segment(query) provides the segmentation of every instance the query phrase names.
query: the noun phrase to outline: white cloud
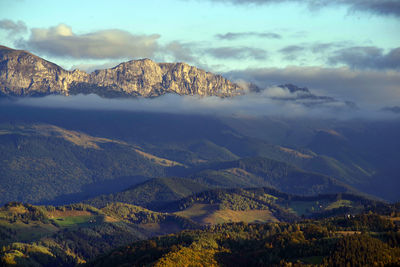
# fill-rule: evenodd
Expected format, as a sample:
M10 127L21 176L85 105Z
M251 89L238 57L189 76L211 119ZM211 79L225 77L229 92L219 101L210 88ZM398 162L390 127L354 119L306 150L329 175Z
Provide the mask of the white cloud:
M129 32L115 29L105 30L84 34L75 34L70 27L64 24L60 24L56 26L48 28L35 28L31 29L31 34L28 40L19 40L18 45L30 50L53 56L77 58L106 59L112 59L146 57L152 57L157 49L160 35L156 34L148 35L134 35Z
M273 86L265 89L263 92L264 95L271 98L296 98L297 96L297 94L290 93L290 92L288 89L279 87L277 86Z

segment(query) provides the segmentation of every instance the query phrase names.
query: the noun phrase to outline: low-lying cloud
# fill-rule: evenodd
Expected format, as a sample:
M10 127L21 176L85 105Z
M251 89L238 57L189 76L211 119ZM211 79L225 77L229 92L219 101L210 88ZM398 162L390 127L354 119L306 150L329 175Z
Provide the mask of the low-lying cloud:
M245 115L250 116L275 116L295 118L300 117L329 118L341 119L364 118L370 119L389 118L396 118L396 114L384 112L378 110L358 109L351 109L342 101L335 101L318 103L311 99L293 99L289 102L287 98L282 100L274 97L281 96L288 97L288 92L284 92L284 89L279 89L272 87L264 90L259 93L249 93L245 95L229 98L186 96L181 96L173 94L169 94L155 98L138 98L108 99L102 98L96 95L90 95L64 96L54 95L38 98L19 98L9 103L20 105L25 105L37 107L62 108L67 108L85 110L117 110L141 112L169 113L176 114L197 114L206 115L229 116Z
M313 67L288 67L286 68L257 68L234 71L224 74L229 78L234 80L238 79L248 81L256 84L263 88L281 84L290 83L300 86L305 86L314 92L319 95L331 96L339 99L343 99L376 107L381 107L391 105L398 105L400 102L400 72L392 70L383 71L371 70L366 70L358 71L347 67L335 68Z

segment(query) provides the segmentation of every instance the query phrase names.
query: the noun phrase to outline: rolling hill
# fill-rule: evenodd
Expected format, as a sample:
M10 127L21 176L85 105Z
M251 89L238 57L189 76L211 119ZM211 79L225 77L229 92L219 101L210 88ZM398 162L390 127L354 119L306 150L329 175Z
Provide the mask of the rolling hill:
M166 205L170 205L171 202L201 192L214 188L238 188L271 186L285 193L303 195L310 195L343 192L357 192L356 190L339 182L332 178L318 174L305 172L287 164L273 160L257 157L209 164L199 165L192 169L188 168L184 169L185 175L183 178L157 178L141 183L121 192L95 197L84 202L97 207L102 207L115 201L138 205L157 210Z
M194 169L202 168L204 170L186 175L190 178L210 186L234 188L234 187L271 186L281 191L292 194L305 195L342 192L349 192L347 191L357 192L357 190L331 177L315 173L304 171L298 168L283 162L263 157L253 157L236 160L202 165Z
M0 203L11 201L24 201L34 203L54 201L51 203L77 201L86 197L108 192L118 191L155 176L163 176L166 169L183 165L177 162L155 156L144 151L140 147L115 140L90 136L80 132L67 130L53 125L43 124L22 124L15 126L2 124L0 128L0 173L1 171Z
M317 120L304 122L305 126L299 126L303 121L297 122L287 119L277 119L275 124L271 124L271 118L253 120L239 117L228 125L226 118L212 116L165 114L119 111L101 111L26 107L10 104L0 105L0 111L3 115L0 119L1 125L50 125L89 136L108 139L140 147L141 151L159 158L183 164L191 169L195 166L215 162L236 160L240 158L257 157L264 157L287 163L307 172L323 174L363 192L388 200L397 200L398 194L394 187L388 187L387 184L397 184L397 166L394 161L399 142L395 137L399 130L395 122L379 123L381 124L364 122L353 123L327 121L323 122ZM350 157L341 157L341 153L325 153L320 143L319 149L313 139L321 129L333 129L348 140L338 147L356 154L353 161ZM168 176L187 176L185 169L177 165L173 167L160 166L154 167L165 169L158 175L144 175L153 177ZM274 131L282 131L282 135L294 135L304 141L278 140L267 136ZM125 186L112 190L116 192L129 187L131 180L127 178L128 182L119 182ZM118 147L125 146L117 143L100 143L100 146ZM66 203L74 199L73 194L66 202L63 198L57 204ZM243 123L249 131L245 131L236 125ZM264 186L258 182L247 186ZM308 144L319 151L312 151ZM246 186L243 180L237 184ZM98 190L100 194L110 192ZM262 139L264 131L264 136L271 142ZM322 134L326 135L328 131L324 130ZM259 134L254 135L258 128ZM231 175L225 172L223 176ZM379 138L380 134L386 138ZM87 195L78 198L84 199ZM109 185L102 188L113 187ZM330 139L329 135L324 140ZM336 146L330 146L333 150ZM95 188L95 184L90 185Z
M27 124L32 125L50 125L70 131L83 133L89 136L114 140L138 146L145 152L154 156L183 164L190 167L207 163L223 161L232 161L242 158L260 156L287 163L305 171L323 174L331 177L360 191L375 195L381 198L395 201L398 197L397 191L385 184L397 184L396 149L400 146L396 137L399 129L396 122L377 123L369 122L344 122L313 120L297 122L289 119L275 118L254 119L248 118L229 119L216 116L166 114L120 111L60 109L27 107L8 103L0 106L0 111L3 115L0 119L1 125ZM336 146L329 145L330 140L336 136L328 133L333 130L344 137L344 143ZM179 171L179 166L168 168L167 176L182 176ZM354 158L344 157L345 152L334 152L335 148L350 151ZM268 136L276 131L282 135L282 139ZM332 147L332 153L325 153L328 146ZM327 147L323 148L322 134ZM117 143L111 143L115 148ZM316 153L311 148L318 150Z
M369 210L386 207L385 203L354 195L345 193L335 194L324 194L316 196L301 196L283 193L271 188L262 187L258 188L232 189L217 189L206 191L192 195L174 202L165 204L160 210L174 213L178 215L191 219L201 224L215 224L231 222L256 222L261 223L283 221L294 221L303 218L317 218L342 215L347 214L357 214Z
M103 207L110 203L116 202L120 202L137 205L149 208L154 209L165 204L205 190L209 189L209 187L186 178L154 178L120 192L96 197L85 201L85 203L98 207Z

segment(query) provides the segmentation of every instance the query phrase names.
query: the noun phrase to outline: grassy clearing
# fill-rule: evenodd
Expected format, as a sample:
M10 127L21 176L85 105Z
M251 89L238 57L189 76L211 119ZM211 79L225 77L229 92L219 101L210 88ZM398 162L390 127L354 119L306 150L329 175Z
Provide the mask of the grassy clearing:
M213 205L209 204L196 204L185 210L177 212L174 214L191 219L201 224L219 224L227 222L248 222L246 223L255 222L276 222L278 221L272 214L269 210L258 210L236 211L228 209L220 210L219 211L217 203Z
M227 210L218 210L203 219L203 224L217 224L229 222L244 222L248 223L257 222L261 223L266 222L279 222L272 214L269 210L257 210L237 211L231 210L225 209Z
M59 227L65 228L68 227L73 227L77 226L81 227L93 225L104 222L105 220L104 216L95 214L89 211L77 210L56 210L54 211L48 212L48 216L53 224Z
M324 209L329 210L342 207L352 207L353 202L349 200L338 200L338 201L331 203Z
M91 216L94 214L88 211L76 210L63 210L65 211L59 210L53 210L55 211L51 211L47 212L47 215L50 219L55 218L71 217L80 216Z
M53 217L52 222L59 227L67 228L79 226L80 227L88 226L97 224L102 222L104 217L100 216L90 216L84 215L82 216L78 216L64 217L54 218Z
M218 205L216 204L195 204L190 207L182 211L181 211L175 213L176 215L188 218L200 223L208 216L213 213L218 209Z
M303 215L308 215L314 212L322 210L323 204L320 203L322 202L316 201L292 201L289 205L289 210L300 216Z
M304 215L309 215L316 212L327 211L343 207L353 207L355 206L354 202L353 202L349 200L345 200L341 199L342 200L330 201L326 200L314 201L294 201L290 202L288 209L289 211L294 213L299 216Z

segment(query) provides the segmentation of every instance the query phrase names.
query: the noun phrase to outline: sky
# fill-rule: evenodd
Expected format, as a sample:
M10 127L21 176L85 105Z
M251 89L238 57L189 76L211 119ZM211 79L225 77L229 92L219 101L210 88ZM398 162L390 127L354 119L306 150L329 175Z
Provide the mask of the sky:
M209 71L220 73L233 80L242 80L253 82L262 87L267 87L285 83L291 83L308 87L316 93L361 103L378 108L400 106L400 0L206 0L149 0L145 1L127 0L99 1L0 0L0 44L17 49L24 49L68 69L78 68L89 72L99 68L106 68L131 59L149 58L158 62L186 62Z

